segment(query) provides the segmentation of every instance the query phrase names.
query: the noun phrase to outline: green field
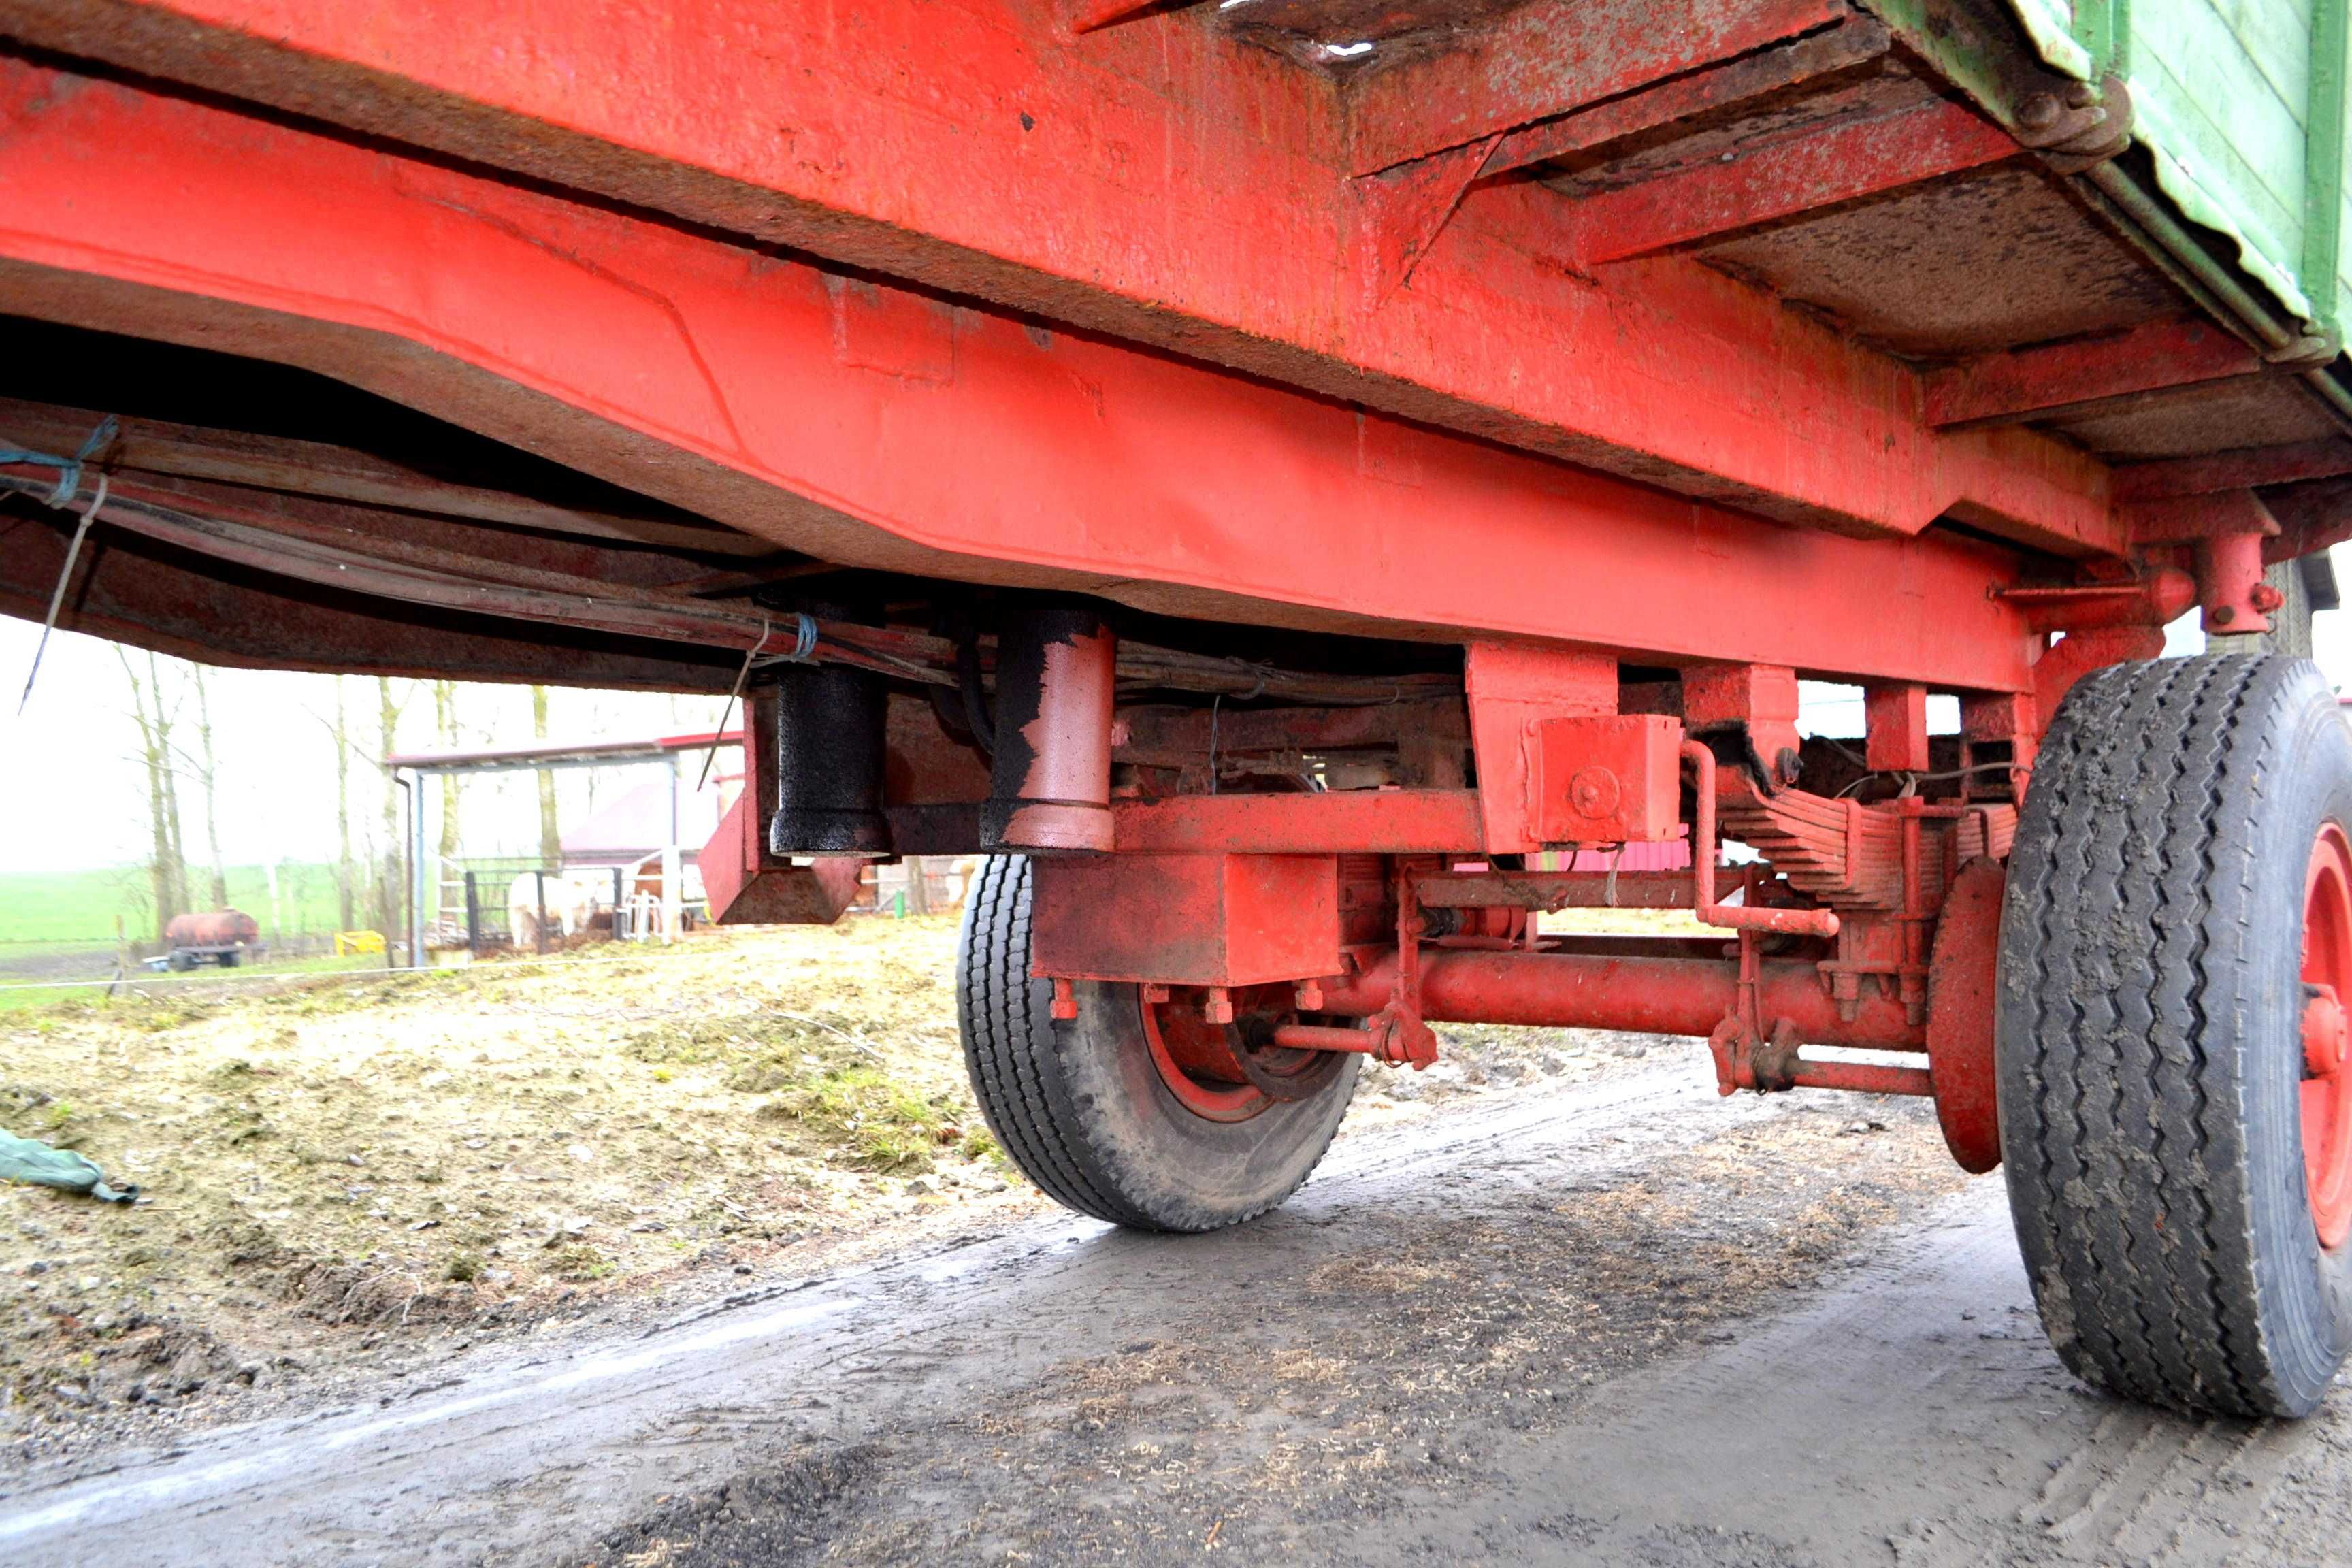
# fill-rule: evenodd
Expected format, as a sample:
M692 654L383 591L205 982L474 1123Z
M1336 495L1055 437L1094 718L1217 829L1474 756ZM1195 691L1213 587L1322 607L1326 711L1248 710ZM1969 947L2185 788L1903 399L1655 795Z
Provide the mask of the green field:
M119 928L133 943L153 941L155 931L149 880L143 868L130 867L58 873L0 873L0 962L38 949L70 950L114 946ZM278 896L274 913L264 867L233 866L226 870L230 905L253 916L268 941L329 933L337 929L338 912L332 868L323 863L286 862L278 867ZM202 905L209 873L192 868L191 879Z

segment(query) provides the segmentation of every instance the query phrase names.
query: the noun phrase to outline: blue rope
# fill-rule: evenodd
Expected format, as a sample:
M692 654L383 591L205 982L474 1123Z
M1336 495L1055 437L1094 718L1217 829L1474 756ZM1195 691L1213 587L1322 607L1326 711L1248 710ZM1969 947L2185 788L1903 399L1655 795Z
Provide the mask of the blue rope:
M817 642L817 629L814 618L804 613L796 613L795 645L793 652L782 657L791 662L808 662Z
M49 467L58 470L59 479L46 500L51 507L65 508L80 489L85 464L120 434L117 419L110 414L90 431L73 458L67 458L18 447L0 447L0 465L26 465Z
M724 732L756 661L761 660L772 630L764 613L761 638L747 653L724 707L717 732L708 752L697 786L698 793L707 784L719 741L717 736ZM768 662L810 663L818 640L817 623L810 615L795 612L794 646L791 652L765 656Z

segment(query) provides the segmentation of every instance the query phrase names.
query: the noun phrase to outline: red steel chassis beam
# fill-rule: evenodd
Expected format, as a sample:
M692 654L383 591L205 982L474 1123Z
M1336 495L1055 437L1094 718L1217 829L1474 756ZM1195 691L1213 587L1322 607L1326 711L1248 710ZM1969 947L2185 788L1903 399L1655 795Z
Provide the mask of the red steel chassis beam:
M1646 956L1628 958L1539 952L1425 950L1420 955L1421 1015L1425 1020L1593 1027L1706 1037L1734 1010L1739 998L1739 966L1730 961ZM1803 1043L1884 1050L1925 1050L1926 1026L1908 1022L1902 1004L1873 992L1857 1004L1855 1018L1844 1018L1812 962L1768 960L1759 965L1759 1015L1767 1020L1788 1019ZM1339 1016L1370 1016L1388 1005L1396 989L1397 954L1391 949L1360 974L1322 984L1322 1010Z
M932 0L922 5L775 5L772 0L692 0L660 12L529 0L448 0L389 6L366 0L0 0L0 33L598 195L723 230L1193 356L1349 401L1790 520L1913 536L1943 517L2070 554L2120 553L2129 542L2111 514L2100 465L2054 441L2019 430L1938 432L1927 420L1919 374L1685 258L1665 256L1614 268L1605 283L1572 275L1573 205L1535 183L1499 181L1473 189L1399 289L1383 288L1387 176L1357 180L1353 130L1396 119L1351 105L1339 81L1222 32L1207 7L1145 16L1080 36L1050 0ZM1723 37L1727 53L1833 21L1844 9L1825 0L1678 0L1670 13L1639 3L1574 5L1574 26L1517 19L1428 62L1428 78L1384 72L1374 101L1436 106L1405 132L1407 152L1476 135L1433 123L1471 78L1506 131L1705 61L1664 58L1668 39ZM937 378L945 345L882 367ZM74 150L93 178L109 180L97 143ZM1852 194L1832 160L1818 201ZM1418 461L1376 455L1366 462L1406 477ZM1954 165L1934 156L1909 175L1927 179ZM1802 211L1805 192L1789 189L1774 210ZM1743 44L1730 36L1752 16L1764 31ZM1461 184L1437 180L1433 198L1450 205Z
M173 96L0 58L0 309L302 363L831 560L981 581L1059 584L1171 613L1446 639L1528 634L1666 660L1729 659L1990 692L2029 689L2037 637L1990 592L2013 576L2005 551L1945 535L1864 537L1785 526L1167 357L869 283L701 234ZM1845 414L1920 458L1922 433L1830 406L1785 384L1757 439L1829 475L1844 467ZM1678 428L1724 413L1721 397L1625 380L1594 395ZM2085 479L2078 461L2055 456L2020 471ZM1644 362L1679 376L1680 356L1660 348ZM553 48L572 13L547 13ZM404 12L383 18L388 36L407 36Z

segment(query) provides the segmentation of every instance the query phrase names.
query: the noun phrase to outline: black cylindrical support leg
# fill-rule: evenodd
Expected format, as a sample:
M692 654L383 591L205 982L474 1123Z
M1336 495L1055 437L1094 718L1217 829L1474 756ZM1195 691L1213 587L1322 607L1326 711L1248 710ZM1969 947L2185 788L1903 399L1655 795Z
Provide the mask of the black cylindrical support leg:
M1108 807L1117 642L1097 609L1082 601L1042 597L1008 603L998 647L992 795L982 815L982 842L990 848L1051 850L1108 850L1112 847L1112 819Z
M891 854L890 832L883 812L887 689L879 675L841 665L786 665L780 667L776 714L776 808L769 822L769 852L778 856Z

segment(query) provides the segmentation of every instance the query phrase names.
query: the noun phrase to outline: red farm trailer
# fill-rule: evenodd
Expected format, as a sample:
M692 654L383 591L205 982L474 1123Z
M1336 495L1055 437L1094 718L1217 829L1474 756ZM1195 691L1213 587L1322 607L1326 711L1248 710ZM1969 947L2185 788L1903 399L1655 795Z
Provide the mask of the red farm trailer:
M2352 1344L2352 742L2315 668L2280 651L2352 523L2352 395L2338 336L2345 4L2134 0L679 0L631 7L527 0L0 0L0 609L225 664L744 694L747 795L701 862L721 919L831 920L872 857L986 853L961 949L961 1023L976 1089L1004 1147L1056 1199L1122 1226L1202 1231L1279 1204L1317 1163L1366 1064L1425 1065L1444 1019L1704 1035L1725 1092L1815 1087L1928 1096L1963 1166L2003 1169L2044 1324L2070 1367L2127 1397L2216 1413L2307 1413ZM1543 936L1534 915L1607 900L1691 910L1711 939ZM1857 750L1800 735L1799 678L1860 687L1868 721ZM2165 661L2159 628L2195 607L2215 651ZM1957 698L1958 732L1930 729L1930 695Z

